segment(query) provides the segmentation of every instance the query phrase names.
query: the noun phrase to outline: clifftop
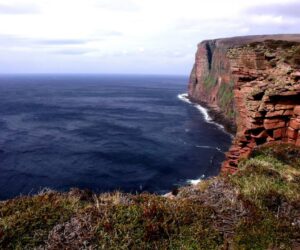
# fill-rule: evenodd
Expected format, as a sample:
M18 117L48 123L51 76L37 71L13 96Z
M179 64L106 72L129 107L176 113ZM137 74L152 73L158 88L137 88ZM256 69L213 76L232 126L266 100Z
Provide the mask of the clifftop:
M272 141L280 141L292 143L300 146L300 105L300 35L273 35L269 36L260 36L238 37L203 41L199 44L195 62L191 75L189 85L189 95L191 99L209 106L222 116L229 130L236 132L236 136L233 145L227 155L227 160L223 166L223 170L235 171L239 159L246 157L257 146Z
M114 193L96 195L92 192L75 189L67 193L60 193L49 190L34 196L24 196L0 203L0 249L138 249L196 249L299 249L300 245L300 149L293 146L275 144L271 146L264 146L254 151L250 159L240 164L240 169L236 174L220 176L202 182L195 186L189 186L173 192L174 196L170 198L147 194L134 195L130 194Z
M202 41L199 45L203 44L201 43L213 42L217 44L217 46L231 47L240 46L247 44L249 44L255 42L262 42L266 40L274 40L289 41L300 42L300 34L278 34L274 35L259 35L245 36L241 36L226 38L221 38L210 40L206 40Z

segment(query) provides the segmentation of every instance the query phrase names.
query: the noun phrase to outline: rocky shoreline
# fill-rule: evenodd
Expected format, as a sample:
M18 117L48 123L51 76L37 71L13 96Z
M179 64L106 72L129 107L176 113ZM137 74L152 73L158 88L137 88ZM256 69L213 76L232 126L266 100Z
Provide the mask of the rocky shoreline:
M217 106L211 105L209 103L198 100L190 96L188 96L189 100L193 103L194 103L198 104L206 109L209 115L214 122L223 126L226 132L233 136L235 135L237 131L237 127L233 120L228 119L224 114Z

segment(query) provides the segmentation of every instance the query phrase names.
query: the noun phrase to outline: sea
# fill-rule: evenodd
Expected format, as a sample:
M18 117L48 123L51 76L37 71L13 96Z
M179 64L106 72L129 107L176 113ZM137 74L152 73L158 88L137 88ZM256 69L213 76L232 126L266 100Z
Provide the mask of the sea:
M121 191L135 193L145 192L164 194L182 185L193 184L219 173L221 163L232 139L222 126L212 121L206 109L189 101L186 94L188 78L184 76L114 75L0 75L0 201L22 195L33 195L47 188L65 192L72 188L88 189L96 192Z

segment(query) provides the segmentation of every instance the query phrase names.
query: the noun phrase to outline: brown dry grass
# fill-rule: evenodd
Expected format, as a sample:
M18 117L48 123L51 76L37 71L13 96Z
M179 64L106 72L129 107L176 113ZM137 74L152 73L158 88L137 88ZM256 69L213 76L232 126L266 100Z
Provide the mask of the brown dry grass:
M300 244L300 200L299 196L300 178L300 149L285 145L273 145L263 147L253 153L252 158L241 163L239 172L231 176L219 176L203 182L196 186L184 187L179 190L175 198L171 199L149 194L134 195L117 192L97 195L91 192L74 189L67 193L60 193L48 190L36 196L21 197L0 203L0 249L163 249L293 249Z

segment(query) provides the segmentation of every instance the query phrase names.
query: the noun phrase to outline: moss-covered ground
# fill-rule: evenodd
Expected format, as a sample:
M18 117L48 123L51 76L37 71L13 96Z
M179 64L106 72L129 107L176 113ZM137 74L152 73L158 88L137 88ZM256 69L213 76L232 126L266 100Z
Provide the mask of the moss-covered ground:
M25 196L6 201L0 202L0 249L297 249L300 245L300 149L288 145L275 144L258 148L249 159L240 162L240 169L236 174L219 176L202 182L199 185L181 188L176 196L169 198L148 194L131 195L118 192L96 195L91 192L74 189L67 193L60 193L49 190L34 196Z

